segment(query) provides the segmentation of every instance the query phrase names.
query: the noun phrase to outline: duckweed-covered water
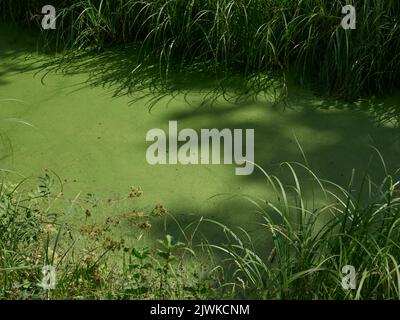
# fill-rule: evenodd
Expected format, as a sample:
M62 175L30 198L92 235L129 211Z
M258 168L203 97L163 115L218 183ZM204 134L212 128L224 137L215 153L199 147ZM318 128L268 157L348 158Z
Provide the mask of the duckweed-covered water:
M265 101L230 104L222 99L213 105L201 105L202 97L194 88L189 103L181 96L163 98L150 112L148 107L149 97L130 104L135 96L112 97L112 89L84 85L89 75L84 73L65 76L59 73L50 73L45 77L35 69L26 67L39 56L27 57L25 47L33 47L29 40L21 41L4 32L0 38L0 115L2 138L0 168L14 171L13 178L30 177L33 181L47 169L56 173L63 182L66 196L72 199L77 195L91 193L103 198L127 195L131 186L140 186L144 192L143 197L135 203L140 207L151 208L157 203L161 203L177 217L211 217L223 222L244 226L249 230L255 229L256 214L253 205L232 195L248 195L265 199L270 195L265 178L258 169L250 176L234 176L234 165L174 165L152 166L147 163L145 155L149 143L145 142L146 133L153 128L168 130L168 121L177 119L179 128L192 128L196 130L203 128L255 128L255 162L269 172L288 178L288 173L278 168L281 161L303 161L295 136L302 146L310 166L322 177L344 184L350 179L352 168L356 168L361 174L368 165L372 144L381 151L389 167L395 167L398 163L400 148L398 129L388 124L377 123L371 113L344 104L330 103L303 91L292 89L290 106L278 105ZM394 95L382 100L382 107L392 107L400 104L399 96ZM383 169L379 161L373 161L368 171L373 175L379 176Z

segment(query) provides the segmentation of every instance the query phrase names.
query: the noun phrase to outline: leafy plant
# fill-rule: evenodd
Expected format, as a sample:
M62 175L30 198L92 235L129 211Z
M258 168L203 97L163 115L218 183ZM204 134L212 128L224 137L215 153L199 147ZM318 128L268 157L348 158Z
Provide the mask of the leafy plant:
M242 75L241 86L244 92L260 93L272 88L285 93L287 78L293 78L300 83L308 83L321 93L351 99L364 95L381 93L397 88L400 71L400 46L398 17L400 13L400 3L394 0L388 1L373 0L369 1L353 0L346 3L355 6L357 13L357 30L344 30L341 26L343 1L331 1L309 0L305 1L255 0L149 0L141 1L81 0L72 2L57 0L52 3L57 9L57 29L43 34L47 39L50 47L54 46L67 55L59 61L68 64L86 50L90 50L89 58L111 46L137 44L136 49L128 54L128 65L121 66L120 70L129 67L130 80L124 82L126 87L131 88L144 84L135 78L154 72L167 84L176 72L196 70L214 75L219 85L236 74ZM4 17L22 23L41 25L32 16L39 16L43 1L29 1L28 5L12 0L0 0L0 9ZM114 62L109 68L118 67Z
M400 271L399 266L400 248L398 244L400 240L400 206L398 169L394 174L389 174L383 161L385 175L381 182L376 184L366 175L356 193L353 179L346 188L332 182L318 178L316 174L301 163L282 163L292 174L294 185L286 185L277 177L268 174L260 168L277 197L263 202L248 198L256 207L262 220L260 232L264 232L266 238L271 244L268 252L256 250L251 235L240 227L238 232L215 221L207 220L221 227L226 235L227 241L225 245L211 245L226 256L229 261L223 265L230 271L232 291L241 296L272 299L400 299ZM302 184L297 174L298 169L306 170L319 190L314 190L315 197L318 193L323 200L306 201ZM342 268L347 265L354 266L358 274L356 290L345 290L342 286Z

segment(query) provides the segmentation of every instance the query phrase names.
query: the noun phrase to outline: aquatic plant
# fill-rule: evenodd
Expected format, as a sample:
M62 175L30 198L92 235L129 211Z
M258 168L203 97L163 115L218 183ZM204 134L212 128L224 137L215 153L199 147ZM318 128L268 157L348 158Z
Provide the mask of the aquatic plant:
M385 1L373 0L369 1L353 0L345 3L355 6L357 14L356 30L344 30L341 26L343 1L336 0L332 1L309 0L305 1L259 0L151 0L139 1L81 0L72 2L57 0L52 2L58 11L57 29L43 33L59 50L72 49L79 50L91 48L96 51L120 44L139 43L139 55L135 57L137 62L130 71L133 77L140 74L141 69L157 64L160 77L168 78L172 72L195 68L215 74L220 79L230 74L238 73L246 79L252 79L252 86L271 87L271 82L265 80L272 77L281 79L281 90L285 90L285 82L288 76L301 83L309 83L321 93L353 99L365 94L375 94L389 91L397 86L400 73L400 27L398 20L400 13L400 3L395 0ZM40 10L44 2L39 0L32 0L25 3L9 0L0 0L0 8L3 17L10 17L16 21L39 25L41 19L31 18L41 14Z
M168 234L149 248L142 240L152 227L150 223L163 218L168 212L161 204L157 204L151 212L140 214L127 214L116 209L116 203L131 202L141 195L141 188L135 188L124 198L109 199L102 203L92 194L88 194L86 198L77 196L72 201L65 201L61 180L51 172L47 172L39 178L37 188L29 192L24 191L23 185L26 179L15 185L9 181L9 176L0 182L0 299L169 299L201 299L211 295L219 286L214 272L206 268L204 262L194 252L187 241L183 241ZM73 223L66 218L68 214L76 211L85 222ZM120 224L129 227L131 236L123 238L119 236L122 231L117 229ZM98 218L99 210L103 213L111 209L111 215L103 219ZM47 279L47 270L54 270L54 280ZM68 204L65 212L57 203Z
M306 166L300 163L285 163L281 164L292 174L293 183L286 184L276 176L270 175L261 168L267 182L275 194L275 198L261 199L247 198L257 209L261 219L257 240L260 233L264 234L263 240L270 243L269 248L256 249L257 243L249 233L241 228L230 228L214 220L205 220L224 231L227 240L224 245L211 244L211 247L222 253L225 260L224 267L231 276L227 282L236 296L270 299L400 299L400 224L400 214L399 169L391 174L382 160L384 174L380 182L376 184L367 174L359 186L354 183L355 171L348 186L342 186L320 178ZM301 170L305 170L316 187L313 191L315 198L305 197L307 179L300 179L297 174ZM353 272L353 283L348 282L351 268Z
M64 201L52 174L47 173L39 179L38 190L27 193L22 191L21 186L4 181L0 185L0 298L5 299L104 299L172 299L238 298L275 299L400 299L400 268L398 260L400 256L400 199L398 170L391 175L382 161L384 175L380 183L375 183L366 175L358 189L353 175L348 186L340 186L330 181L321 179L305 165L298 163L282 163L292 175L294 183L288 184L259 168L264 173L266 182L277 196L264 199L244 198L253 204L259 215L256 239L243 228L225 225L218 221L202 218L184 227L161 205L157 205L151 212L135 211L131 213L121 212L113 205L114 201L134 201L137 195L105 202L93 201L93 195L70 202L67 212L73 210L84 218L84 224L71 224L62 218L62 212L55 214L56 202ZM178 224L179 232L173 237L167 234L157 242L147 246L139 240L151 230L153 222L167 215ZM42 269L46 264L57 268L57 284L52 291L41 287ZM213 243L201 237L202 228L214 228L227 237L222 243ZM310 185L308 179L298 177L298 170L306 170L316 187L313 200L306 191ZM346 287L347 269L354 267L354 287ZM117 237L122 232L115 232L119 227L131 228L132 237ZM98 211L111 211L111 215L104 219L95 218Z

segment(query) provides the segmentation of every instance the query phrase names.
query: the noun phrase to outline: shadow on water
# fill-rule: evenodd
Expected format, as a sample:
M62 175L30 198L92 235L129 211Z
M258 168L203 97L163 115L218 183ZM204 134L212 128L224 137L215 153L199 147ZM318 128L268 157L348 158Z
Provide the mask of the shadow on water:
M183 95L190 106L183 111L171 112L166 120L180 120L195 123L204 123L203 128L234 128L241 129L252 128L256 131L255 145L257 146L256 163L264 168L278 167L282 161L303 161L296 139L303 148L311 167L323 176L339 183L347 183L353 167L362 172L367 170L373 175L379 176L381 165L378 161L372 161L370 166L368 160L373 152L370 146L376 147L382 151L389 167L396 167L400 153L400 133L398 129L400 117L400 92L381 98L372 97L349 102L319 97L308 90L289 83L283 83L281 78L274 79L269 76L244 78L237 75L219 75L216 70L209 71L206 66L197 65L183 67L184 73L177 70L161 70L157 62L137 54L138 48L134 45L98 52L83 52L79 54L68 55L43 63L44 72L60 72L64 74L88 74L88 80L74 88L80 90L90 86L99 86L107 89L113 97L129 96L133 105L138 99L145 99L150 109L159 105L166 105L176 97ZM256 172L249 180L263 179L262 174ZM193 93L197 98L200 93L201 99L190 99ZM245 115L254 113L254 118ZM295 128L304 128L297 133ZM199 131L201 127L191 127Z
M3 79L8 74L14 74L20 72L25 72L33 70L39 70L43 67L41 63L36 63L35 59L32 59L35 54L40 50L40 46L38 33L32 30L19 27L12 24L3 24L0 24L0 85L5 83Z
M332 114L323 113L319 110L305 109L288 112L274 122L263 123L247 121L233 120L221 111L208 111L204 108L195 112L176 113L169 118L179 120L190 118L191 123L201 123L200 118L207 118L208 128L241 128L245 129L250 127L255 129L256 162L270 174L274 174L283 181L285 185L296 185L289 171L280 166L281 161L296 161L304 163L293 133L297 137L306 155L309 167L322 179L326 179L344 187L348 186L352 177L352 172L355 168L355 176L352 189L357 193L366 172L373 182L379 183L384 175L384 169L378 155L371 147L375 146L381 151L389 171L393 173L398 167L398 160L400 156L400 133L397 129L385 127L376 127L374 122L365 114L354 114L350 111L337 111ZM215 203L211 203L191 216L181 214L178 219L182 225L189 224L191 219L201 216L219 221L232 228L243 227L253 236L258 244L265 244L267 231L259 225L263 219L256 213L257 207L244 199L230 195L221 195ZM316 208L312 205L314 193L319 188L312 184L310 175L304 170L299 170L297 174L301 182L308 208ZM241 176L242 184L265 184L265 195L263 199L270 201L276 201L269 191L270 187L263 173L256 169L252 176ZM200 229L211 242L224 241L224 234L221 228L217 228L209 223L203 223ZM179 227L172 222L168 227L172 234L179 234ZM265 119L275 112L281 114L279 110L273 111L269 110ZM301 129L292 132L289 128ZM246 212L245 221L242 212ZM227 113L234 112L230 109ZM200 130L200 127L192 129Z
M3 103L25 103L25 102L10 96L9 97L7 92L2 91L3 86L10 84L9 76L12 76L32 71L40 72L43 68L43 60L38 58L38 54L41 50L41 45L40 34L35 30L19 26L12 23L8 24L4 23L0 23L0 108ZM13 156L13 149L12 142L6 133L2 132L2 125L6 122L10 122L25 124L22 119L0 119L0 161Z
M204 104L212 104L221 98L234 104L246 101L254 101L261 93L278 96L281 90L279 81L269 76L250 76L245 79L241 76L233 73L228 75L221 73L217 70L211 70L208 66L203 64L177 67L173 69L160 67L159 61L153 60L148 56L138 53L139 47L133 44L99 52L87 51L79 53L68 53L64 56L48 61L43 61L42 66L44 79L46 72L58 72L65 74L88 74L88 80L76 86L76 90L84 89L88 86L99 86L107 89L113 97L130 96L132 105L140 99L145 100L150 109L155 106L161 101L165 102L165 98L172 100L177 96L185 96L189 102L191 94L202 95L202 101L199 107Z
M356 168L360 177L367 169L373 179L379 179L383 169L379 161L368 161L373 152L369 144L381 150L389 167L396 168L400 154L400 133L397 127L400 113L400 95L380 99L372 98L349 103L320 98L296 86L289 85L288 94L284 100L280 99L287 89L281 81L267 76L249 77L245 79L235 75L220 77L203 65L185 66L184 71L160 69L158 63L137 54L137 48L133 45L100 52L78 52L55 58L46 57L33 63L28 58L25 63L20 63L24 56L35 52L35 40L28 42L0 35L0 58L3 62L0 71L0 86L6 73L23 72L36 69L45 81L48 72L59 72L63 74L88 74L88 80L70 89L79 90L92 86L104 87L113 97L132 96L132 104L139 99L147 99L150 108L183 94L191 107L171 111L165 121L177 120L186 126L193 123L192 129L215 128L255 129L255 162L269 172L290 181L287 173L283 173L279 165L283 161L303 161L296 138L304 150L310 167L321 177L343 185L348 183L352 169ZM236 212L255 212L255 208L249 203L227 196L221 205L212 202L192 214L190 206L177 218L182 227L202 216L235 226ZM198 231L211 241L222 241L223 236L219 229L205 224ZM241 178L243 184L264 183L265 177L257 169L253 175ZM258 217L254 214L254 221L249 218L248 231L259 235ZM169 223L171 233L179 233L178 224ZM192 99L191 93L201 94L202 99ZM160 223L154 227L160 233L164 226Z

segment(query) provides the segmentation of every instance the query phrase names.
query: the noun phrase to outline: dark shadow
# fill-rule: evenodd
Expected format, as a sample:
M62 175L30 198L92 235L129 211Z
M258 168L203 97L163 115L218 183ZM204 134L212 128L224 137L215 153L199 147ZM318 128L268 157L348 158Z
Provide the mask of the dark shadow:
M107 89L113 97L130 96L132 104L141 99L145 99L150 109L166 98L172 99L178 95L185 95L189 102L191 93L202 94L204 104L211 104L220 98L235 104L255 100L261 95L270 95L281 96L283 89L279 74L261 75L250 75L246 77L236 73L225 73L204 64L196 64L164 68L158 59L154 59L145 53L141 52L140 45L131 44L100 51L93 51L87 50L67 52L62 56L52 59L46 59L41 62L42 72L38 72L45 81L46 74L53 72L59 72L63 74L88 74L88 80L78 85L73 89L79 90L89 86L99 86Z
M43 62L39 60L37 53L41 51L42 44L39 30L33 30L29 28L25 28L18 25L1 23L0 26L0 86L7 84L9 81L4 80L6 76L36 70L43 70Z
M399 93L392 94L387 97L370 97L351 102L323 97L317 97L312 91L293 83L292 76L276 72L269 74L250 74L246 76L232 72L221 72L207 65L199 64L187 65L163 68L159 60L155 60L141 51L140 46L135 44L131 44L100 51L83 50L79 51L67 52L57 58L46 56L40 63L38 74L44 82L47 74L53 72L59 72L66 75L71 74L84 74L88 76L86 81L75 86L72 90L79 90L89 86L97 86L105 88L113 97L130 96L132 104L141 99L145 99L150 109L158 105L161 100L164 105L167 99L172 99L179 95L183 95L187 98L187 102L200 108L204 105L212 105L221 99L230 103L234 106L241 106L259 101L271 101L288 105L304 106L308 109L332 109L368 112L369 117L378 123L398 125L400 117L400 108L398 104ZM201 104L197 99L193 104L190 95L194 93L202 96Z
M255 162L263 168L276 173L277 169L282 161L297 161L305 163L296 140L297 139L305 154L310 168L318 173L323 179L330 179L344 186L348 183L352 169L356 168L360 175L367 170L370 175L378 177L382 174L382 164L378 161L372 161L370 165L368 159L376 152L369 146L374 146L382 152L387 165L390 169L397 169L400 152L400 132L396 126L389 126L385 123L378 123L375 114L363 109L366 105L358 109L340 105L340 108L323 100L319 108L312 105L319 102L315 98L296 100L294 105L290 103L286 105L286 111L283 106L255 104L251 105L243 104L225 108L218 108L214 106L203 106L203 108L174 113L165 121L191 119L193 123L199 123L198 119L209 118L207 128L216 128L255 129ZM259 118L254 120L240 120L241 108L257 114ZM254 174L243 178L245 180L264 179L263 174L256 170ZM327 141L323 144L323 138L332 136L332 142ZM400 108L400 98L396 104L390 104L394 108ZM384 108L386 103L382 102L380 107ZM335 109L327 113L327 109ZM198 131L202 128L192 128Z
M281 81L272 81L267 77L245 79L235 75L218 79L217 73L208 73L205 66L194 66L182 72L178 70L160 70L156 62L152 63L144 56L141 61L136 47L132 45L101 52L86 52L69 54L51 61L43 61L43 70L39 73L45 78L46 72L60 72L64 74L88 74L88 79L70 90L78 90L91 86L100 86L106 89L113 97L132 96L132 106L139 98L149 100L149 108L166 104L180 94L185 96L189 106L185 111L171 112L165 120L187 121L198 124L200 119L208 119L205 128L255 129L255 162L269 173L278 175L285 183L293 183L292 179L288 172L283 173L279 163L283 161L296 161L305 163L297 143L303 147L309 167L317 173L320 178L328 179L343 186L348 185L354 168L357 172L354 185L358 185L366 172L376 181L380 180L383 174L382 165L371 146L375 146L382 152L388 167L392 169L397 168L400 155L400 133L397 129L400 103L398 94L385 98L371 98L352 103L318 97L308 90L291 84L288 88L288 94L285 99L277 99L285 91L280 87ZM256 211L254 207L227 201L220 209L213 208L190 215L190 207L174 212L180 224L185 225L203 215L217 220L231 226L239 225L244 226L249 230L257 230L257 216L252 220L247 217ZM244 184L264 183L265 177L258 169L250 176L240 177ZM215 228L205 227L203 232L210 241L222 241L221 232ZM163 224L153 226L156 234L164 234ZM304 170L299 172L299 178L305 180L311 177ZM171 222L170 233L179 234L179 228ZM201 94L201 101L191 100L191 93ZM202 127L191 127L198 132ZM264 98L259 96L266 89ZM247 113L254 116L242 116Z
M307 163L308 167L321 179L329 180L345 188L349 186L354 169L355 173L351 190L357 194L366 175L376 183L381 183L385 173L381 159L374 147L380 151L384 159L388 172L393 173L399 168L400 150L400 133L395 118L380 118L379 111L386 108L395 110L400 107L399 95L384 99L365 100L357 104L341 103L335 100L322 99L299 89L296 95L290 95L284 103L252 102L244 101L233 105L227 102L211 103L204 103L187 108L183 111L169 113L164 122L178 120L178 130L186 128L188 123L197 125L189 127L199 132L201 128L255 129L255 162L270 174L274 174L287 185L295 185L291 172L280 165L284 161ZM263 219L256 213L257 207L233 195L217 196L214 203L190 215L191 208L175 211L179 224L186 226L201 216L218 221L236 230L238 226L242 227L252 235L261 249L269 246L269 233L259 225ZM226 241L223 230L210 223L202 223L198 233L198 244L206 238L212 243L220 243ZM311 204L314 191L318 189L310 175L306 170L299 169L297 173L305 195L305 201ZM252 175L238 178L245 184L266 184L265 200L273 201L267 191L268 184L264 175L260 170L256 169ZM174 221L170 221L167 229L172 234L180 235L181 231ZM164 234L164 224L155 225L155 234ZM303 157L299 144L305 155L306 161ZM202 127L197 124L207 123Z
M205 128L255 129L255 162L270 173L276 174L288 183L291 179L287 172L283 173L279 164L283 161L304 161L296 139L303 148L308 164L319 176L344 186L348 184L353 167L357 169L357 182L361 180L366 170L378 182L382 176L382 164L376 160L368 162L374 153L369 144L381 150L389 168L397 168L400 155L400 133L397 127L400 108L399 95L378 99L372 98L353 103L322 99L296 86L289 85L288 94L285 100L275 99L287 92L282 82L268 75L243 78L237 75L219 74L217 70L212 71L205 65L183 66L174 70L160 69L159 64L138 52L138 47L133 45L100 52L74 52L58 58L45 57L34 63L13 63L13 59L35 52L36 42L27 35L28 40L19 37L13 38L3 34L0 38L0 59L10 61L2 64L0 79L7 73L37 70L44 81L47 72L60 72L64 74L88 73L88 80L71 89L76 90L90 86L102 86L115 97L132 96L132 105L140 98L149 99L149 107L153 107L164 98L171 99L178 95L185 95L191 107L184 111L172 112L165 121L174 120L201 123L200 119L208 119ZM256 213L253 220L247 215L256 211L254 207L237 200L230 200L228 195L223 205L204 209L190 216L190 205L174 213L180 224L184 226L196 220L199 215L218 220L231 226L240 225L254 233L258 233ZM205 226L199 231L212 242L222 240L219 228ZM252 175L239 178L245 183L264 183L265 177L257 169ZM203 95L202 101L190 101L192 92ZM179 234L179 226L170 223L171 233ZM299 174L300 179L309 179L309 175L304 172ZM154 227L161 232L163 227L161 223ZM191 127L199 132L202 127Z
M199 105L198 99L194 104L199 107L206 105L212 105L220 99L224 100L236 106L241 106L261 100L273 101L289 105L303 106L309 109L330 109L367 111L370 117L379 123L390 123L398 126L400 115L400 109L398 102L400 93L380 98L371 97L352 102L330 99L325 97L316 99L315 94L305 88L293 84L294 77L289 74L284 75L279 71L268 74L249 74L245 76L239 73L222 71L203 63L187 65L178 65L165 68L159 58L153 59L147 52L142 52L140 44L129 44L102 50L76 50L58 55L46 46L39 31L14 25L6 25L2 24L0 30L0 61L3 62L0 71L0 85L3 77L6 73L24 72L30 70L37 70L37 74L44 82L47 74L53 72L59 72L65 75L72 74L84 74L88 77L86 81L75 86L72 90L79 90L89 86L99 86L105 88L113 97L130 96L132 105L139 99L145 99L150 108L155 106L161 101L165 103L164 98L172 99L178 95L185 95L190 104L190 93L202 94L202 101ZM32 59L32 55L41 52L40 58Z

